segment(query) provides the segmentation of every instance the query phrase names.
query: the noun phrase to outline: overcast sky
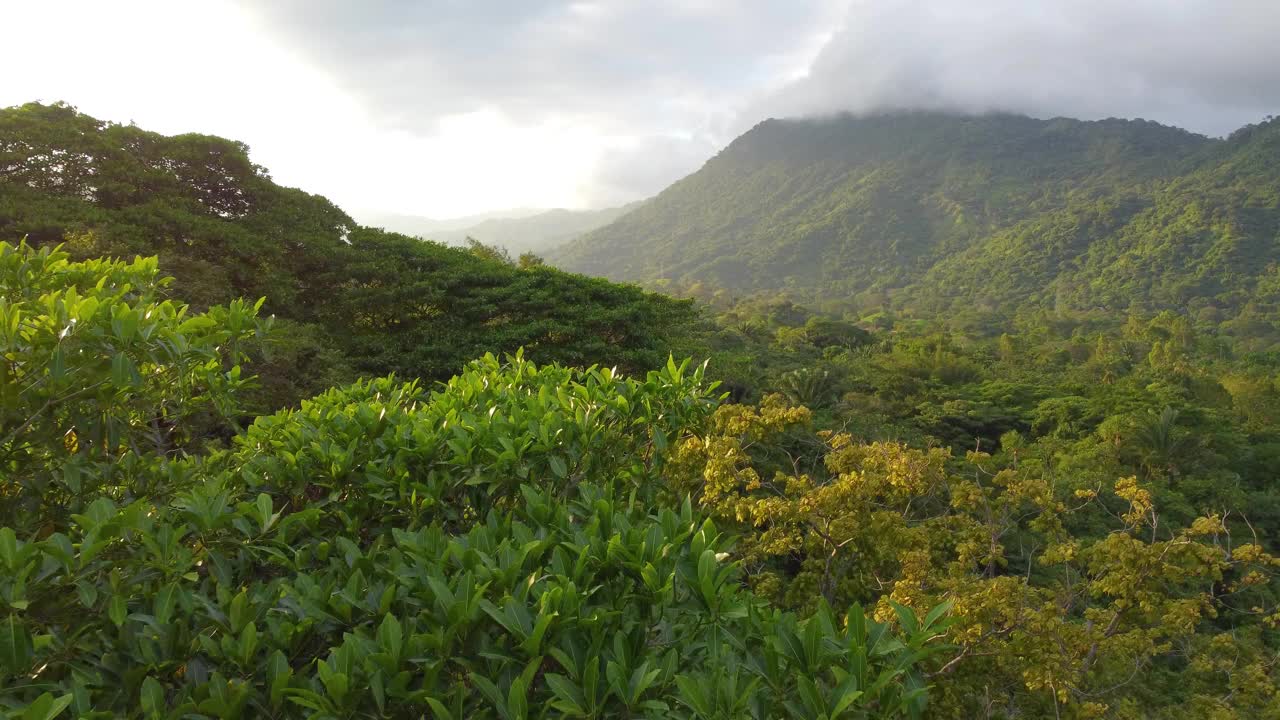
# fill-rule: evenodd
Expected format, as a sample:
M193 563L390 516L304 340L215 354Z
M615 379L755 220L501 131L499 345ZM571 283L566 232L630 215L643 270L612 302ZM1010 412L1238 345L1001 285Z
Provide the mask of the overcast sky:
M96 0L0 0L0 26L6 27L6 69L0 77L0 105L63 99L94 115L168 133L200 131L245 141L278 181L326 195L357 216L377 212L447 217L514 207L600 207L647 196L697 167L740 132L766 117L907 108L1016 111L1040 116L1145 117L1216 136L1280 111L1280 0L513 0Z

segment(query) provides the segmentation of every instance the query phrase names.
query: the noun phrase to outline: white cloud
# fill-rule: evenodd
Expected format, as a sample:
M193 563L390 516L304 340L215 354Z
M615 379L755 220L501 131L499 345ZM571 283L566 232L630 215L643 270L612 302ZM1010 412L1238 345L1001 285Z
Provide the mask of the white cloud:
M831 27L844 0L534 0L417 2L412 0L242 0L263 28L304 54L390 122L417 132L432 133L432 119L492 106L521 122L550 115L586 117L608 132L686 132L698 113L717 112L747 93L784 82L812 58L795 56Z
M695 168L735 135L765 117L896 108L999 109L1046 115L1147 117L1216 135L1280 109L1280 3L1275 0L511 0L206 0L200 4L162 0L43 0L0 4L10 70L0 77L0 104L65 100L96 116L169 133L199 131L245 141L279 181L328 196L347 209L449 216L507 207L582 206L626 201L651 193Z
M1280 100L1280 3L1273 0L968 0L854 0L844 24L818 56L806 76L760 102L750 112L781 115L904 108L980 111L1003 110L1042 116L1064 115L1083 118L1144 117L1210 134L1223 134L1278 110Z
M519 125L494 106L480 106L435 118L431 134L386 125L376 108L338 84L322 69L263 30L245 10L229 2L175 3L158 0L137 0L121 3L60 1L16 4L0 9L0 23L30 31L14 33L6 48L11 57L22 58L23 71L0 77L0 106L64 100L101 119L124 122L165 133L204 132L247 142L255 161L269 168L277 181L328 196L355 214L374 210L442 216L461 215L501 207L582 205L581 185L607 144L601 133L573 119L549 113ZM57 33L37 32L38 28L57 28Z
M507 171L537 178L535 187L557 187L564 199L556 205L615 203L650 194L697 166L731 137L724 134L743 98L778 87L802 74L841 15L846 0L510 0L502 2L375 0L352 4L343 0L243 0L261 29L304 55L367 108L381 126L422 138L438 137L445 117L482 110L500 113L512 126L572 132L574 152L536 168L518 154L508 159ZM579 170L587 169L568 185L556 184L563 164ZM541 204L536 201L489 197L490 206Z

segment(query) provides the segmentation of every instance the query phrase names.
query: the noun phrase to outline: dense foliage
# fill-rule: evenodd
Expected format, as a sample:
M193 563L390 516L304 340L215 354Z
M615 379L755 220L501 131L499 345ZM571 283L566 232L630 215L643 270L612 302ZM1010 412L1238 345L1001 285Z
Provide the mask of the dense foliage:
M254 410L275 409L362 374L398 374L443 381L483 352L510 352L522 346L532 359L579 364L602 363L636 371L657 365L666 357L667 342L684 333L694 313L689 304L600 280L567 274L534 262L508 263L492 253L467 251L360 226L324 198L274 184L264 169L252 163L243 144L203 135L164 136L134 127L101 122L63 105L32 104L0 111L0 239L43 247L63 244L76 258L156 256L181 297L199 309L243 298L267 298L262 312L281 319L266 347L254 352L264 387L254 398Z
M699 425L715 404L700 371L672 363L638 380L598 367L580 371L485 356L434 393L389 377L337 389L260 420L213 454L164 447L145 434L148 417L185 427L174 393L223 408L243 378L234 353L220 357L207 347L231 344L237 326L251 327L252 310L242 307L186 317L186 308L154 299L155 261L71 263L64 255L0 245L4 266L6 393L36 385L50 390L19 394L0 428L8 441L3 492L8 510L0 536L0 703L16 717L244 717L599 717L806 718L918 716L925 703L923 678L913 669L941 628L941 607L921 620L901 607L902 640L854 606L846 616L824 609L801 618L773 609L740 586L731 540L685 502L659 503L668 450ZM95 414L51 404L44 397L93 387ZM49 328L58 328L62 347L49 348ZM123 370L103 368L111 357L126 357Z
M1240 517L1215 513L1181 524L1158 511L1151 487L1132 477L1094 486L1083 478L1060 479L1020 466L1015 449L996 456L975 452L955 467L947 450L916 450L894 442L859 442L847 433L819 433L818 442L825 450L789 468L768 456L787 427L809 421L807 409L783 407L774 400L759 409L732 405L721 411L709 436L687 440L679 455L687 485L718 518L756 529L739 546L756 590L782 604L803 608L822 602L879 602L881 618L892 615L892 601L926 607L944 596L954 606L950 639L961 649L938 667L938 716L1125 717L1274 717L1277 710L1274 632L1280 619L1273 576L1280 560L1268 554Z
M127 263L102 259L72 264L63 253L0 244L0 457L0 521L30 533L53 528L71 514L84 512L91 501L113 491L143 497L176 477L169 463L172 455L196 448L234 414L234 397L244 384L238 369L245 343L264 326L255 319L257 309L240 301L190 316L186 307L157 297L167 281L159 276L154 258Z
M961 649L935 665L934 713L941 717L1280 718L1280 586L1275 577L1280 500L1275 471L1280 445L1280 367L1270 289L1280 229L1274 120L1215 142L1149 123L1040 121L1010 117L961 118L919 115L765 123L650 203L553 257L569 266L697 297L715 315L706 339L712 366L740 404L721 409L707 434L688 439L669 479L720 521L740 528L749 584L775 603L804 610L818 601L867 604L955 602L949 640Z
M949 640L962 649L936 665L932 709L937 717L1280 718L1280 643L1277 454L1280 449L1280 370L1272 353L1249 352L1267 336L1202 334L1187 316L1169 312L1109 317L1099 312L1026 315L1008 334L981 327L975 336L885 313L868 332L781 300L759 299L730 305L718 316L711 365L727 377L739 403L720 409L707 432L687 439L667 480L744 536L739 545L754 590L780 604L804 610L817 601L928 604L943 596L955 603Z
M356 225L321 199L273 185L236 144L204 137L167 138L91 120L66 107L33 105L0 113L0 233L33 243L0 244L0 711L10 717L301 717L1068 718L1280 720L1280 486L1280 358L1269 276L1275 255L1274 123L1216 142L1146 123L919 116L763 124L694 176L617 222L613 230L670 230L662 216L688 189L686 246L647 242L613 255L616 276L655 267L706 310L694 326L692 305L557 271L479 242L458 250ZM699 238L744 249L701 266ZM792 272L786 288L765 281L752 267ZM711 364L664 362L670 349Z

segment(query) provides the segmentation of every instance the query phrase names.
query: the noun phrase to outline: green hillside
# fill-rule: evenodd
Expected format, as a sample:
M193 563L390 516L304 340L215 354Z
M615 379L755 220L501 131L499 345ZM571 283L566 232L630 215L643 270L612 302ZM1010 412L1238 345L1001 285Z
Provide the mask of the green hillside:
M1146 121L1039 120L1009 115L970 117L917 113L813 120L769 120L739 138L697 172L671 186L644 207L552 254L552 260L569 269L630 281L665 281L677 288L699 281L742 292L788 290L801 301L863 312L885 307L936 310L982 307L1008 314L1028 305L1126 308L1132 299L1162 307L1194 305L1238 313L1248 296L1275 284L1274 259L1280 222L1280 122L1245 128L1223 142Z
M0 111L0 240L46 246L64 243L73 257L156 255L178 295L198 309L240 298L267 298L262 312L282 320L261 353L265 408L281 406L358 375L386 373L444 381L481 353L525 350L532 359L578 364L605 363L635 370L654 366L666 359L669 340L680 334L694 316L690 304L542 266L517 267L488 252L467 251L359 225L327 199L273 183L265 169L253 163L244 144L205 135L164 136L135 127L102 122L63 105L30 104Z

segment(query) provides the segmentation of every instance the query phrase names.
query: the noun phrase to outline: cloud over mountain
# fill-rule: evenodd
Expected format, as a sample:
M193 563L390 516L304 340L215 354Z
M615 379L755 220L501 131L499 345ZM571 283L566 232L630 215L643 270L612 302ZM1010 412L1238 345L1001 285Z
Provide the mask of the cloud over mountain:
M1272 0L808 0L513 0L502 2L376 0L352 4L341 0L240 0L264 30L359 99L378 124L419 137L439 136L443 124L476 114L540 133L573 138L589 159L576 194L591 204L611 204L651 194L697 166L736 135L765 117L904 109L1019 112L1041 117L1144 117L1217 136L1278 111L1280 95L1280 4Z
M1035 3L1022 0L917 1L905 0L858 0L852 4L841 28L817 56L806 77L759 101L753 109L766 114L786 115L910 108L978 112L996 110L1021 112L1037 116L1143 117L1219 135L1280 110L1280 5L1272 0L1062 0Z

